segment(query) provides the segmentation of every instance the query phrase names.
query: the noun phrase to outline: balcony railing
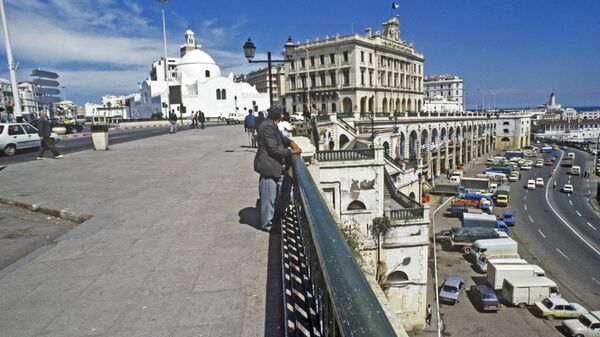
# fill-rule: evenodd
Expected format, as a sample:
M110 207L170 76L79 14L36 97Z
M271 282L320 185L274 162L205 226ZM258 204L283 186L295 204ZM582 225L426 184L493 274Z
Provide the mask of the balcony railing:
M327 151L315 152L315 159L319 161L333 161L356 160L367 160L375 158L375 154L374 149L358 149L354 150L345 150Z
M392 210L388 212L388 216L393 220L419 219L423 218L424 214L424 209L423 205L407 196L401 192L397 190L393 181L391 177L385 169L384 172L384 178L386 186L390 193L392 198L402 206L405 207L402 209Z
M295 180L291 215L292 221L289 216L282 226L283 269L285 324L285 335L290 336L393 337L397 336L381 305L357 263L350 248L340 232L334 218L321 194L320 189L311 176L302 159L296 155L292 160Z
M356 133L356 129L348 123L341 118L338 118L337 121L339 121L340 124L347 128L347 130L353 132L355 135Z

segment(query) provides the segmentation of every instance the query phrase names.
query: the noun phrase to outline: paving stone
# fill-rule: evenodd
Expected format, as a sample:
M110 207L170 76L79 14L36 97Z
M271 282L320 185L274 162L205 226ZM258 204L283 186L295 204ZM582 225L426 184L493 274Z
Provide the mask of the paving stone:
M222 323L205 324L193 326L185 327L177 327L171 337L221 337L242 336L241 322L231 321L226 324Z
M122 314L115 323L110 332L115 332L133 330L138 330L146 328L161 328L174 326L184 305L189 297L189 293L179 292L167 294L147 293L142 292L137 294L129 300L129 304Z
M213 324L217 322L239 322L243 320L243 314L245 310L246 304L245 292L239 288L232 290L228 290L212 292L204 292L192 294L181 312L181 318L178 324L180 326L196 326L203 323Z

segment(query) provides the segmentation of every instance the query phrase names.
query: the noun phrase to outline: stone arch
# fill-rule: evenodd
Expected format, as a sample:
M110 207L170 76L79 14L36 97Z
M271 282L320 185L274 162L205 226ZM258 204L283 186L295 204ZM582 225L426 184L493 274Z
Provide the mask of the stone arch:
M441 129L440 136L440 140L443 146L446 142L447 144L448 136L447 131L445 127L444 127L442 128Z
M422 152L427 151L429 151L429 140L428 135L429 133L427 129L423 129L421 132L420 141L421 146L421 150Z
M349 139L345 134L341 134L339 137L339 142L338 142L340 150L344 148L346 144L348 144L350 140Z
M364 113L365 111L366 113L366 108L367 100L366 96L363 96L360 101L360 112Z
M382 101L382 112L388 112L388 102L387 97L384 97Z
M405 98L403 98L402 101L401 110L402 112L406 112L407 110L407 103Z
M368 101L368 112L373 112L374 110L374 96L371 96Z
M439 133L437 128L434 128L431 133L431 144L435 146L437 146L439 141L438 136L439 138Z
M390 146L388 142L386 140L383 144L383 146L385 154L390 155L389 150L390 152Z
M395 112L400 112L401 110L401 103L399 98L397 98L395 102Z
M416 158L417 153L418 149L417 150L418 136L416 130L412 130L409 135L409 157L412 158Z
M407 102L407 111L412 112L413 110L412 104L412 100L409 98Z
M414 192L410 192L409 197L414 200L417 201L418 201L416 198L416 194Z
M510 142L510 139L507 137L503 137L501 140L501 142Z
M467 139L468 135L467 131L467 127L463 125L461 133L462 137L462 143L465 143Z
M401 132L400 131L399 151L399 155L401 158L405 158L406 156L406 152L405 154L406 148L406 138L405 133Z
M417 111L420 112L421 112L422 104L420 99L418 100L417 101Z
M350 98L346 97L342 100L342 111L345 112L352 112L352 101Z
M454 128L452 127L450 127L448 131L448 139L454 141L456 137L455 134Z
M408 281L409 279L406 273L402 271L398 270L395 270L387 276L386 281L389 283L398 283Z
M347 206L347 210L366 210L366 207L364 203L358 200L354 200Z

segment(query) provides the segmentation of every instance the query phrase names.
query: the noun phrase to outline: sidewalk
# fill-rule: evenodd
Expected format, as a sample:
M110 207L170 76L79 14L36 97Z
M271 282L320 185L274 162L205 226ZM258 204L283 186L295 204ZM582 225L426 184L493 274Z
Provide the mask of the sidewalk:
M256 230L257 175L252 170L254 150L245 147L247 139L242 127L219 127L161 136L115 145L107 152L84 151L69 155L61 160L46 160L13 165L3 170L0 197L59 210L70 209L77 213L93 215L91 218L63 236L55 246L40 250L21 261L13 272L0 271L0 336L276 336L281 312L279 288L279 237Z

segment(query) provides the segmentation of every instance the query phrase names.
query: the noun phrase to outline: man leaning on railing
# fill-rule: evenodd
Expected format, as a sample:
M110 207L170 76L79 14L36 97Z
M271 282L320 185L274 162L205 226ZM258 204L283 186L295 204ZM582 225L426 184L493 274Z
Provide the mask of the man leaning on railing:
M280 132L277 125L282 119L282 111L270 109L266 120L258 126L257 141L258 149L254 161L254 170L260 174L259 185L260 207L260 225L262 230L266 231L270 231L272 226L278 227L287 205L289 203L292 183L290 178L284 165L287 160L288 164L292 155L301 153L301 149L292 141Z

